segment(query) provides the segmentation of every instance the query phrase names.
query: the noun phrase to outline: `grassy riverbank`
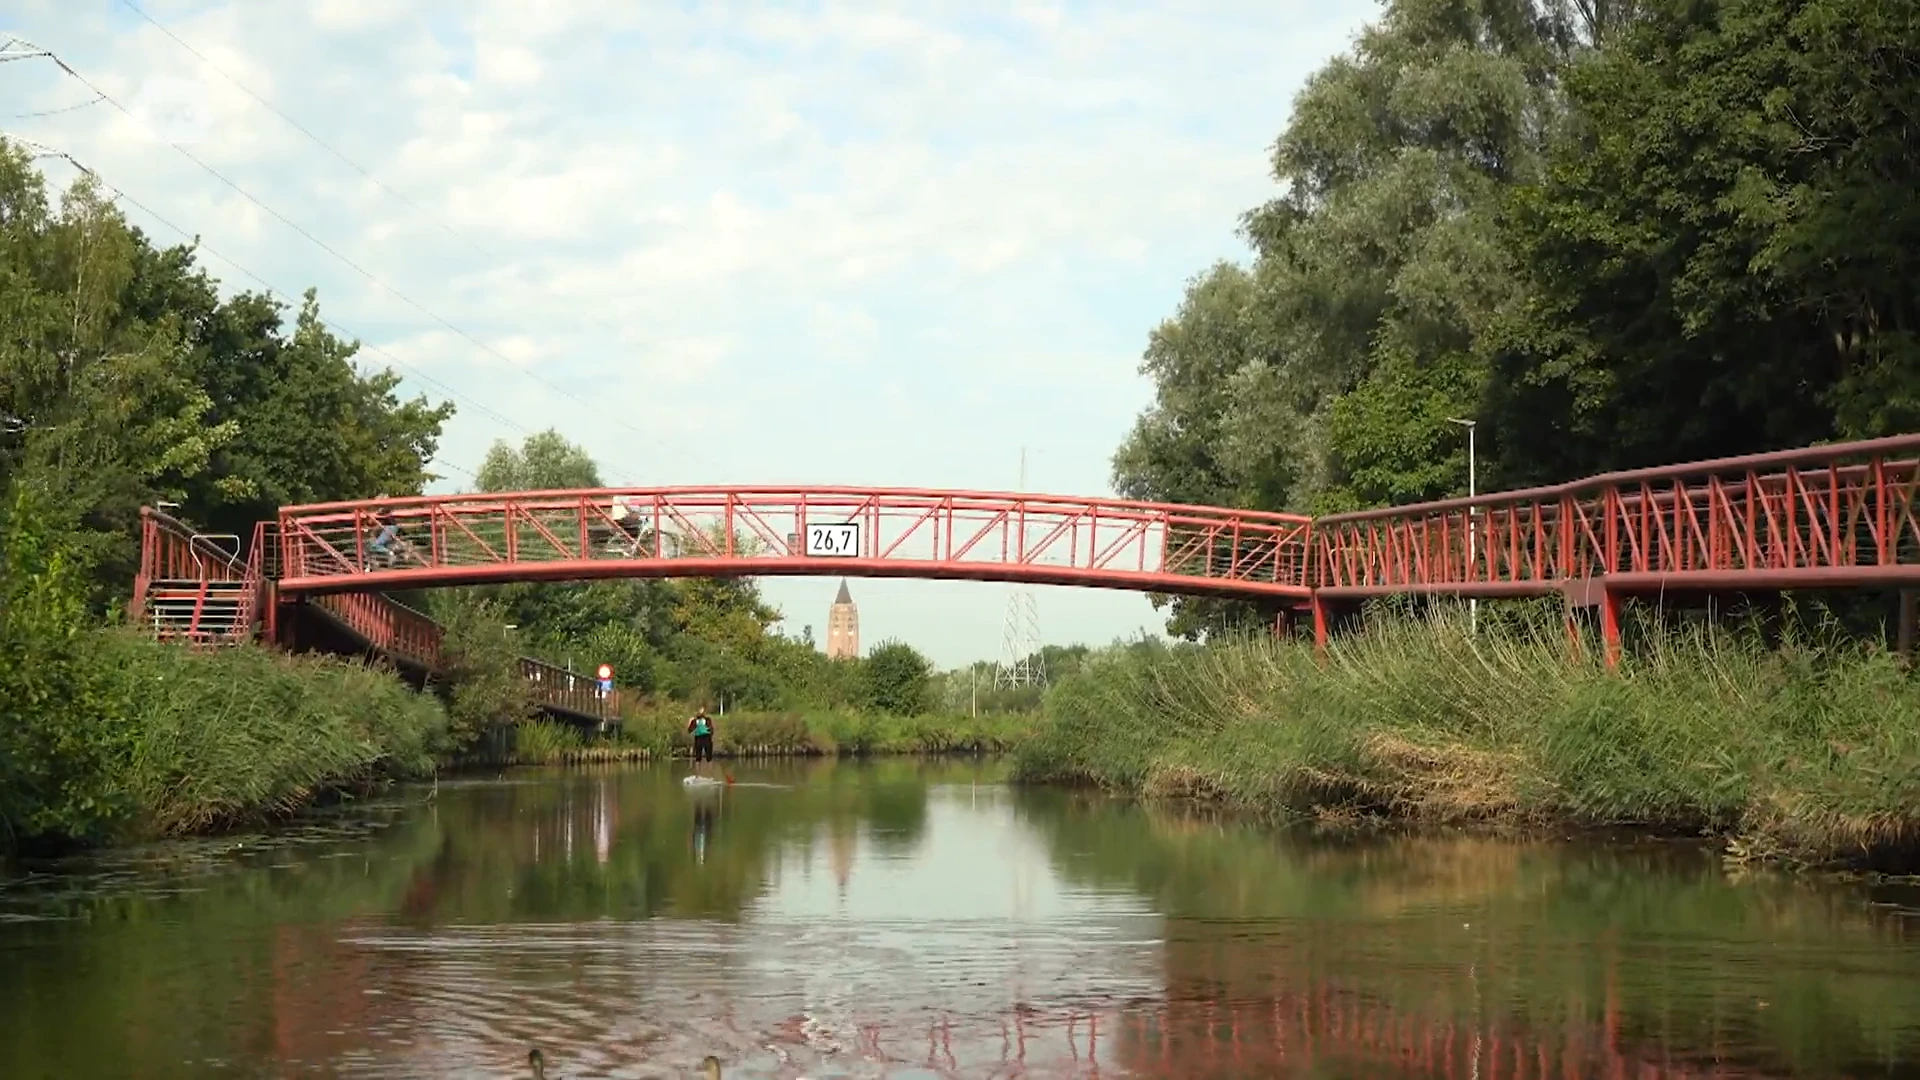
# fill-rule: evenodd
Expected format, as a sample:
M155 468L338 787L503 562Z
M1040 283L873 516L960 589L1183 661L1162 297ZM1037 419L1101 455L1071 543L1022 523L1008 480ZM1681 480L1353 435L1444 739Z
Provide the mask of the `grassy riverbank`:
M1592 656L1573 658L1558 624L1487 621L1472 635L1463 616L1385 621L1333 646L1323 665L1307 645L1259 637L1208 647L1118 651L1051 691L1038 734L1018 750L1017 775L1026 780L1087 783L1146 796L1190 796L1286 815L1364 815L1443 823L1484 822L1561 826L1627 825L1725 836L1736 855L1816 863L1851 862L1911 865L1920 846L1920 682L1892 657L1847 645L1793 642L1769 651L1744 635L1698 630L1650 632L1616 673Z
M716 717L715 753L717 758L886 755L1011 752L1031 736L1037 718L1023 714L898 716L847 710L743 712ZM516 727L507 761L513 764L547 764L617 760L653 760L690 755L692 738L685 732L686 710L664 709L629 715L609 740L589 740L576 729L548 721L533 721Z
M291 656L253 645L196 651L151 641L129 630L86 630L72 639L73 665L88 674L75 708L38 714L9 740L4 847L99 843L183 834L270 819L306 805L326 792L357 789L389 779L429 775L445 745L446 715L436 698L415 693L389 672L333 658Z

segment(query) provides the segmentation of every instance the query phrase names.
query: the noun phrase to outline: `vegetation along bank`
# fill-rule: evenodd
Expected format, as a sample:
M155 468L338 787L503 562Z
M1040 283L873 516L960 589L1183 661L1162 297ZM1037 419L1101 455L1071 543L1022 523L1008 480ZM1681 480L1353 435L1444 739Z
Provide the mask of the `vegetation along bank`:
M1139 646L1104 654L1050 692L1036 735L1017 749L1016 774L1024 780L1089 784L1148 797L1196 797L1284 817L1391 819L1446 825L1619 826L1721 837L1735 856L1814 865L1848 863L1903 869L1920 868L1920 682L1896 656L1836 633L1764 645L1755 634L1709 627L1645 628L1617 671L1608 669L1596 648L1574 653L1557 618L1490 618L1484 608L1476 631L1463 612L1379 619L1364 634L1335 639L1323 659L1310 644L1251 636L1211 645Z

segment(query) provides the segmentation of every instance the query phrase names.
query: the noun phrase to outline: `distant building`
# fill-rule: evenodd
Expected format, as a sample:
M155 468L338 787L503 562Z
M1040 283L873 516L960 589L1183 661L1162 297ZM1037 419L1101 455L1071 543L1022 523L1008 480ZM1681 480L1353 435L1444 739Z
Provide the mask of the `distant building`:
M851 597L847 584L843 578L835 599L829 610L827 633L826 655L831 659L856 659L860 654L858 619L857 609Z

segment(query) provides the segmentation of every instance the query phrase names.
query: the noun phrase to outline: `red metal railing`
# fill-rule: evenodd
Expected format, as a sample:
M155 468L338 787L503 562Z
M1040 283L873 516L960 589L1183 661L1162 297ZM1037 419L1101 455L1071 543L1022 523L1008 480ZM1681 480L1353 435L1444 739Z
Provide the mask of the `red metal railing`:
M211 536L199 533L191 526L159 510L144 506L141 511L142 553L136 577L136 586L162 580L236 582L244 580L246 569L239 550L226 550L216 541L233 538Z
M1920 582L1920 434L1599 476L1564 485L1319 518L1110 500L985 493L841 488L607 490L455 495L286 508L282 512L283 588L306 592L512 580L575 580L606 577L819 574L985 579L1298 600L1428 592L1489 596L1549 593L1575 582L1604 579L1609 589L1823 587ZM372 543L387 523L400 530L392 557L383 563ZM632 516L616 521L615 506L632 506Z
M431 618L378 593L344 593L313 597L311 602L325 611L343 626L395 661L410 664L436 673L442 669L441 643L444 629Z
M333 593L312 597L310 602L323 609L339 623L388 657L438 674L445 672L442 648L444 628L428 616L378 593ZM618 695L600 695L597 682L561 667L528 656L519 658L520 673L533 688L534 699L543 706L578 715L603 719L618 715Z
M619 711L619 693L615 690L602 695L596 681L562 667L524 656L520 661L522 674L534 687L536 699L550 707L561 709L578 715L605 719L617 716Z
M1920 583L1920 528L1915 495L1920 478L1920 434L1610 474L1558 486L1319 518L1314 522L1315 593L1328 599L1422 592L1485 596L1545 594L1577 581L1603 579L1610 590L1856 587Z
M716 489L662 488L453 495L291 507L282 510L283 589L305 592L517 580L577 580L608 577L824 574L1001 580L1184 592L1307 597L1308 518L1303 516L1045 495L853 488ZM378 541L389 524L400 533L384 553Z
M244 561L218 543L221 538L237 542L236 537L210 537L158 510L143 507L141 556L130 611L136 625L146 622L156 585L193 600L186 626L168 631L189 641L248 640L256 636L263 613L272 619L271 579L281 554L273 522L258 523ZM388 657L435 672L442 671L442 628L427 616L378 593L338 593L313 597L313 602L351 632ZM557 666L526 657L520 659L521 674L534 686L534 697L541 705L599 719L617 715L618 695L601 696L596 683ZM226 585L236 607L229 622L208 630L202 622L212 586Z
M1564 485L1319 518L1107 499L915 489L825 488L684 488L581 490L421 497L289 507L280 511L278 545L263 545L255 562L277 560L277 588L287 594L363 596L378 590L496 581L579 580L616 577L838 574L1031 582L1313 602L1318 637L1330 624L1322 602L1413 592L1495 597L1584 590L1582 603L1601 602L1607 639L1617 641L1617 596L1648 591L1920 585L1920 434L1596 476ZM171 519L149 511L136 607L153 581L240 572ZM420 664L436 656L437 626L377 599L340 599L327 607L370 640Z
M201 534L185 523L151 507L141 509L142 546L129 611L132 622L143 624L153 615L156 632L199 644L250 638L255 605L249 601L258 584L248 564L240 558L238 537ZM221 613L217 620L209 615L215 609ZM220 542L231 541L231 550Z

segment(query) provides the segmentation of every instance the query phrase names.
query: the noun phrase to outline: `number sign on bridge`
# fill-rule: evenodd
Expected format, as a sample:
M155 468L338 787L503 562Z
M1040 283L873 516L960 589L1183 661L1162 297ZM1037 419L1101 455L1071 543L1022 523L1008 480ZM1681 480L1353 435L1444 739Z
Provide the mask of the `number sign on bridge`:
M808 557L837 558L856 558L860 554L859 527L857 522L809 525L805 552Z

